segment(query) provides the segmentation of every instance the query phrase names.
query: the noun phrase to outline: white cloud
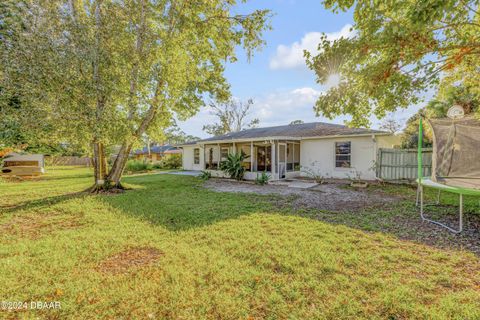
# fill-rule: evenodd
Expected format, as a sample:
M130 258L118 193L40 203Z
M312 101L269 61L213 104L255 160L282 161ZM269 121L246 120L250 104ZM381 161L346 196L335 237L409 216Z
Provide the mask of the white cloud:
M315 103L321 92L310 87L303 87L292 90L284 91L278 91L262 96L254 97L254 104L252 108L250 118L259 118L261 127L264 127L287 124L294 120L303 120L304 122L325 121L325 119L316 118L313 109ZM209 107L204 107L197 115L186 121L179 121L178 124L186 133L202 137L207 137L206 133L202 131L203 125L216 122L216 119Z
M259 118L261 126L270 126L287 124L293 120L302 120L306 122L315 121L313 107L321 92L310 87L305 87L287 91L278 91L256 99L255 100L255 107L252 113L253 117Z
M269 65L271 69L288 69L301 67L305 66L304 50L308 50L314 54L319 53L317 48L322 34L321 32L309 32L304 35L300 42L296 41L290 45L279 45L274 56L271 59ZM350 30L352 26L348 23L339 31L330 33L326 33L328 40L332 41L344 37L348 37L353 34Z
M342 124L351 118L350 116L340 116L332 120L322 117L316 117L315 113L313 109L315 103L322 92L310 87L303 87L291 90L277 91L261 96L254 97L254 104L250 118L259 118L260 122L260 127L265 127L289 124L292 120L301 120L305 122L324 122ZM204 138L209 137L206 133L202 131L204 125L216 122L217 120L211 111L211 108L207 106L194 116L186 121L178 121L179 126L188 134L195 135ZM396 119L402 124L412 115L418 111L421 105L414 105L391 114L390 116ZM369 118L372 124L372 128L378 129L380 125L381 121L372 115Z

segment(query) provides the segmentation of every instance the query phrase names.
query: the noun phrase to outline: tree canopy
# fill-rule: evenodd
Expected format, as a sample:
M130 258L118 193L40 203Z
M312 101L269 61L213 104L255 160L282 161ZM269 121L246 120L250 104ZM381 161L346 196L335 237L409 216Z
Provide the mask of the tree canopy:
M96 0L55 0L49 1L33 0L18 2L8 0L11 4L4 10L14 18L3 24L1 51L0 87L10 94L18 96L25 112L23 124L30 123L50 124L55 129L51 136L93 147L97 181L109 180L118 185L131 147L145 134L154 135L170 126L172 118L185 119L195 114L204 103L204 98L210 96L221 101L229 100L230 88L223 74L226 62L235 62L237 58L235 48L242 46L249 57L264 44L262 33L269 28L269 10L258 10L245 15L235 15L231 13L237 1L215 0L210 1ZM104 169L105 146L120 145L120 151L109 173Z
M330 41L324 35L319 45L319 53L315 55L305 51L308 66L315 72L319 83L326 84L331 77L340 75L338 84L329 88L327 92L319 97L315 107L317 114L331 118L341 115L351 115L351 124L359 126L368 126L371 114L383 119L386 114L422 101L422 93L436 87L446 71L452 71L452 82L460 81L472 87L479 88L478 66L480 62L480 12L478 0L415 0L411 1L363 0L356 1L346 0L323 0L325 8L336 12L354 9L354 22L350 36Z

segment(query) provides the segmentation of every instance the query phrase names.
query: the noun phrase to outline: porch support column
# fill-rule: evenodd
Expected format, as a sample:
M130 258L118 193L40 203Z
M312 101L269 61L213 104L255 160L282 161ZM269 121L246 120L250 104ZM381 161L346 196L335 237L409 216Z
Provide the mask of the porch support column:
M275 143L276 142L272 141L271 148L271 170L272 178L275 179L276 179L275 175L276 169L276 164L275 166L276 160L276 152Z
M221 148L219 143L217 143L218 153L218 159L217 163L216 170L219 170L220 166L220 162L222 161L221 156Z
M253 141L251 141L250 152L250 171L253 172L254 170L254 154Z
M200 164L202 164L203 171L204 170L206 170L206 158L205 156L206 148L205 144L201 145L200 144L200 149L204 151L199 153L200 160ZM203 161L202 163L202 158L201 156L203 153Z
M292 171L295 171L295 143L292 143ZM288 163L288 158L287 161Z
M233 148L232 146L233 152L231 153L236 154L237 153L236 150L236 145L234 141L233 143Z

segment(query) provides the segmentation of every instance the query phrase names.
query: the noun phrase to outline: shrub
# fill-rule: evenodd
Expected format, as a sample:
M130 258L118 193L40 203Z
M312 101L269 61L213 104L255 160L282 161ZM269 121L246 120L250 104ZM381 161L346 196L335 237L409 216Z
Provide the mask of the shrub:
M242 162L249 157L243 152L240 153L236 153L228 154L227 158L228 159L220 163L220 169L230 176L230 178L238 180L238 181L243 180L244 174L246 169L242 166Z
M270 177L266 172L262 172L261 175L257 175L255 182L255 183L259 185L263 185L267 184L270 178Z
M163 158L160 162L160 168L163 169L178 169L182 167L182 156L179 154L172 154Z
M156 162L152 163L152 168L155 169L162 169L163 167L163 166L162 162Z
M201 174L199 175L200 179L204 180L205 181L210 179L211 177L211 172L207 171L201 171Z
M137 160L128 160L125 169L127 170L125 171L135 172L152 170L153 168L152 164L149 163L145 161Z

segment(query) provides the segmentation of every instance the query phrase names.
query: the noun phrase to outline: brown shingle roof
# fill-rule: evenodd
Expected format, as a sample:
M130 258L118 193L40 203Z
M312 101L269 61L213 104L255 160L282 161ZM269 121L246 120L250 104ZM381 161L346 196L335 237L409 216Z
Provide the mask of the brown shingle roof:
M314 122L312 123L308 123L288 125L260 128L248 129L223 135L216 136L198 141L199 142L203 142L225 140L252 139L257 138L288 137L303 138L314 137L331 136L346 135L346 136L362 134L388 134L387 132L383 131L361 128L352 128L342 125L319 122Z

